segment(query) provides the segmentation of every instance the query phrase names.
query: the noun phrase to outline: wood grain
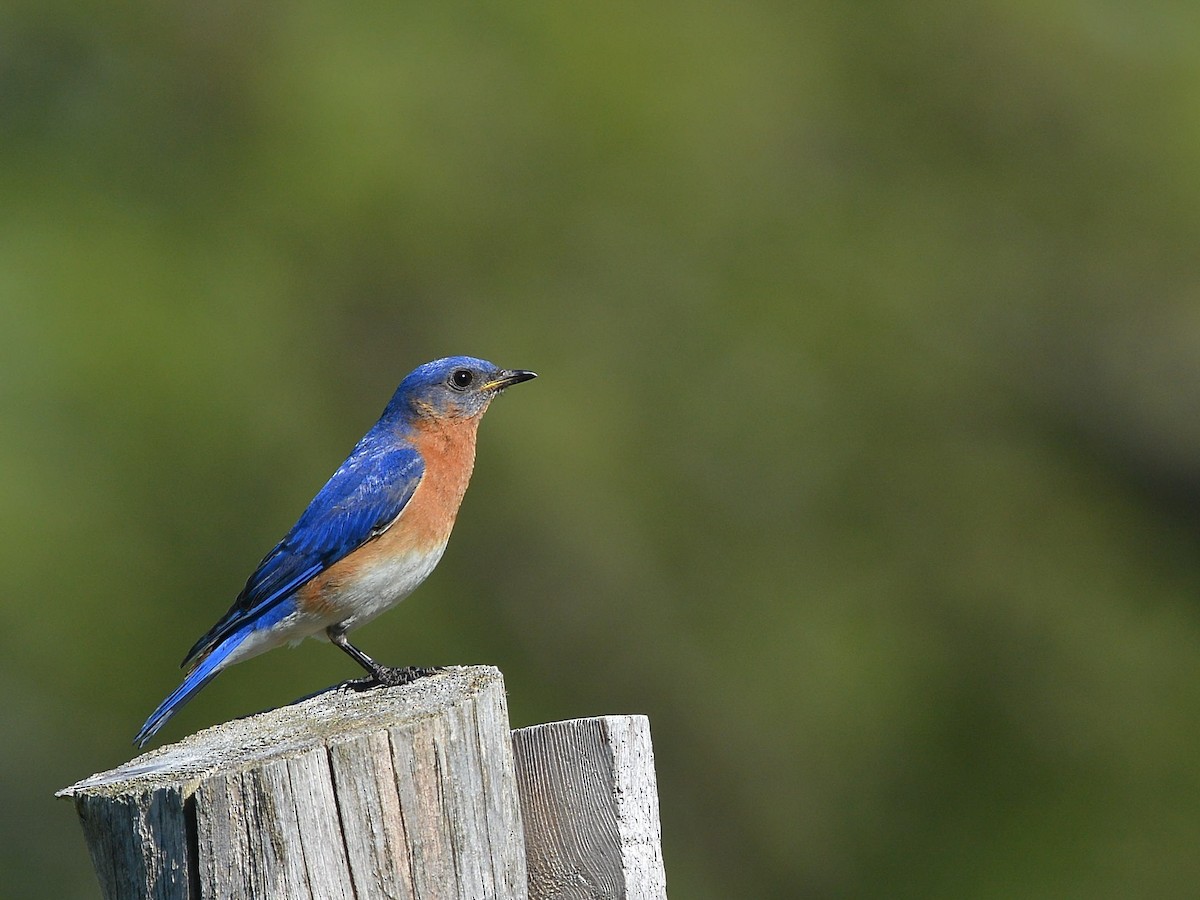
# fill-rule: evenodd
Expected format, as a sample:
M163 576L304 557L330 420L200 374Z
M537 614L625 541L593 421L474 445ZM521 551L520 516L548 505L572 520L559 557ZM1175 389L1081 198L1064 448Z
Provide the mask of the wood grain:
M642 716L608 716L539 725L513 731L513 748L525 830L530 900L666 900L655 770L648 720Z
M472 900L526 897L526 868L504 688L499 671L488 667L455 668L402 687L362 692L330 691L292 705L211 728L59 792L75 801L105 898L370 898Z

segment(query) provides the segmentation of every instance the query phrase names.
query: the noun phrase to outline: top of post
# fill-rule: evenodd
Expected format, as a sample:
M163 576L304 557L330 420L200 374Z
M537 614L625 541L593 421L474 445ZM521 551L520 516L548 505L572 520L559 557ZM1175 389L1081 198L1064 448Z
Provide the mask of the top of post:
M216 772L250 768L263 758L303 753L319 743L336 742L338 738L396 727L437 714L439 710L465 701L495 685L503 693L503 678L498 669L488 666L452 667L404 686L357 691L335 687L291 704L210 727L174 743L149 751L112 770L95 774L57 792L56 796L76 799L83 795L114 796L180 785L186 797L199 783Z

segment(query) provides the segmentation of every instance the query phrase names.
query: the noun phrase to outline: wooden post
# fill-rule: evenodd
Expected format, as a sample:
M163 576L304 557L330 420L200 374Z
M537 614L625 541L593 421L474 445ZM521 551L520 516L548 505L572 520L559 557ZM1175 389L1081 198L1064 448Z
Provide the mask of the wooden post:
M106 899L207 900L211 898L411 898L415 900L617 900L665 900L654 768L647 719L637 716L585 719L510 731L502 677L494 667L453 668L403 687L362 692L331 690L295 704L207 729L58 792L74 801Z
M500 672L490 667L455 668L404 687L363 692L332 690L296 704L210 728L59 792L75 801L105 898L116 900L132 898L353 898L384 897L457 900L527 897L527 878L505 695Z
M600 900L619 897L628 900L666 900L665 873L661 854L658 800L648 719L643 716L609 716L540 725L513 731L513 744L526 840L530 900Z

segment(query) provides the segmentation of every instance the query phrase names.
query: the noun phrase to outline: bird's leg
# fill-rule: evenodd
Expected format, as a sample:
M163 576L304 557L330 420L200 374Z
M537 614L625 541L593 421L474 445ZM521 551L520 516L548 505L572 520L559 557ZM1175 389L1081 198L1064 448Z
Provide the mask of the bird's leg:
M415 667L388 667L380 664L348 641L344 632L333 627L327 629L327 635L332 643L346 653L369 673L367 678L348 681L346 685L360 691L380 685L389 686L400 686L438 672L439 668Z

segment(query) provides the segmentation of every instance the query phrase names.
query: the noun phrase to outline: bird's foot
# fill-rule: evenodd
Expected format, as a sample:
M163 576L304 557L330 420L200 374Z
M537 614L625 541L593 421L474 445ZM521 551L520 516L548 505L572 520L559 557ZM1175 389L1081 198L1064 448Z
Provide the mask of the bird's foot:
M362 678L349 680L342 687L357 691L363 691L382 686L393 687L405 685L434 674L443 671L444 667L417 667L413 666L399 667L378 666L368 675Z

